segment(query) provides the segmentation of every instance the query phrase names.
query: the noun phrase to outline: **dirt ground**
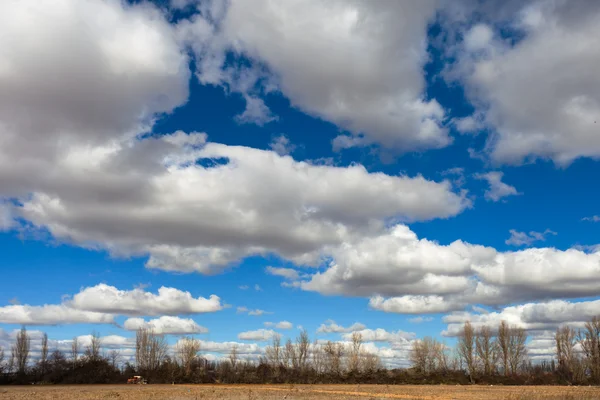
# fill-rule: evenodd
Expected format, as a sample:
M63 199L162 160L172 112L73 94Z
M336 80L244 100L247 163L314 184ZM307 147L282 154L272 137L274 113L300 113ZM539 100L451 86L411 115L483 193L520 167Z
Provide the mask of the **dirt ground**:
M564 399L571 400L600 399L600 387L510 386L459 386L439 385L433 386L389 385L84 385L62 386L35 386L0 386L0 400L17 399L55 399L64 400L87 399L125 399L129 400L154 399L184 400L195 399L214 400L218 399L225 400L241 399L248 400L317 400L366 399L371 400L384 399L465 400L486 399L535 400L550 399L555 400Z

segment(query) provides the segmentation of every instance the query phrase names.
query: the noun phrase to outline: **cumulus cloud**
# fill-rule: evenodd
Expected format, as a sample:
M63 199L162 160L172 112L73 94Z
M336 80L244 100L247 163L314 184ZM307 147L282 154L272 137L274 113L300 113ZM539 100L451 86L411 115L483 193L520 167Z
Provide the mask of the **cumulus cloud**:
M263 324L267 327L275 327L276 329L287 330L291 329L293 328L293 324L291 322L287 321L282 321L277 323L271 322L266 322Z
M344 333L342 336L343 339L348 341L352 340L352 337L354 333L360 334L363 341L368 342L386 342L390 343L405 342L412 340L416 337L415 333L407 332L402 331L390 332L384 329L379 328L375 329L364 329L358 330L352 333Z
M269 341L277 334L274 330L258 329L260 330L242 332L237 335L239 340L264 342Z
M85 177L76 171L84 160L79 155L62 159L61 179L74 179L59 192L37 192L26 200L18 212L37 227L46 229L58 239L93 248L105 248L118 255L149 255L147 267L166 271L217 273L245 256L272 252L300 262L316 263L324 245L339 243L353 235L367 234L382 224L382 219L393 217L412 221L451 217L471 205L464 193L454 193L448 181L438 183L419 177L390 176L379 173L369 173L360 165L345 168L311 165L268 151L210 143L204 145L205 135L179 132L170 136L146 139L130 147L111 147L87 156ZM205 161L205 165L189 164L195 160Z
M486 200L496 202L500 200L505 197L522 194L517 191L516 188L503 182L502 183L503 172L495 171L482 174L475 174L475 178L487 181L489 185L489 189L487 189L484 195Z
M598 158L600 154L600 137L597 133L600 120L600 84L597 78L595 66L600 62L600 47L595 39L600 33L600 8L594 2L535 1L524 3L516 2L502 14L496 12L480 13L489 23L475 25L465 33L459 58L461 82L465 82L468 96L485 116L485 124L495 132L488 138L486 150L495 162L516 164L534 158L550 159L561 165L566 165L580 157ZM520 39L513 42L502 40L500 32L508 25L519 32Z
M235 116L235 120L240 124L254 124L259 126L263 126L270 122L277 121L278 117L272 114L269 108L265 104L263 100L259 98L246 95L245 97L246 105L245 110L240 114Z
M274 151L281 156L287 155L291 153L295 150L296 146L291 143L289 139L284 135L277 136L270 142L269 147Z
M369 302L369 306L373 309L386 312L406 314L437 313L442 313L462 308L467 304L450 301L443 297L438 295L425 295L427 296L405 295L407 296L395 297L385 299L380 296L372 297Z
M68 151L77 146L81 160L94 161L87 152L102 155L102 149L95 151L93 147L111 142L117 138L130 137L147 128L157 113L169 112L187 100L189 76L188 58L178 44L173 30L160 11L149 4L124 6L119 0L79 2L75 0L47 1L26 0L2 2L0 6L0 36L15 38L3 44L3 60L0 64L0 133L2 140L0 147L0 196L26 195L31 190L55 185L62 179L54 163L67 157Z
M529 233L516 231L518 230L511 229L510 231L511 237L504 242L509 245L520 246L528 246L532 245L535 241L545 241L548 235L557 235L557 233L548 229L543 232L539 232L531 231Z
M299 162L271 151L206 143L206 134L178 132L160 137L147 135L157 117L172 110L187 100L189 75L187 54L181 47L192 36L214 36L213 28L186 21L176 28L168 23L160 11L150 4L126 6L115 0L82 2L62 0L59 7L47 1L3 4L0 14L12 17L1 21L0 36L20 38L5 48L7 62L0 64L0 115L0 197L18 200L11 215L29 222L31 228L47 232L60 241L93 249L104 249L116 256L147 256L147 268L184 272L217 273L250 255L273 253L301 264L318 264L325 246L342 243L350 237L378 231L389 218L410 221L452 217L471 205L465 193L455 193L449 182L432 182L421 177L391 176L369 172L359 165L343 168ZM236 90L250 94L253 82L262 74L254 67L236 73ZM401 101L427 113L435 108L431 102L423 103L418 93ZM238 2L230 7L222 30L228 34L229 24L244 5ZM226 12L213 5L205 7L217 21ZM378 18L388 18L381 10L364 10ZM208 53L201 57L203 65L212 61ZM325 10L316 5L310 6L322 16ZM335 8L343 13L347 7L340 3ZM416 125L433 123L417 119ZM427 129L427 138L436 136ZM393 123L394 129L405 124ZM206 71L200 68L207 83Z
M290 268L278 268L270 266L267 266L265 270L268 274L276 276L279 276L289 280L296 280L300 277L299 272L295 270Z
M101 324L110 324L114 323L114 319L113 315L102 312L84 311L72 308L63 304L61 305L45 305L41 306L23 305L11 305L0 307L0 323L10 324L33 325L52 325L82 323Z
M327 270L312 275L309 280L301 281L300 287L305 290L317 291L326 294L348 294L369 296L375 293L386 295L426 295L432 293L443 294L462 293L470 286L469 277L473 260L490 257L496 253L493 249L457 241L446 246L425 239L421 239L405 225L396 225L381 235L363 239L356 243L349 242L331 251L333 261Z
M184 40L193 50L199 60L197 67L201 81L225 85L246 94L261 89L265 91L278 90L288 97L293 105L312 115L334 123L351 134L347 141L353 145L365 145L374 142L399 151L445 147L452 141L442 123L446 113L436 100L425 97L425 81L422 69L427 60L426 42L428 24L436 15L435 1L422 1L409 4L379 3L349 3L341 1L277 2L262 1L250 4L244 1L231 1L219 23L219 29L209 22L215 17L198 17L180 27ZM242 55L253 64L235 69L225 63L227 50Z
M189 314L206 313L220 311L223 307L218 296L212 295L208 298L200 297L194 298L190 292L179 290L175 288L163 287L159 288L157 294L148 292L141 288L137 288L130 290L120 290L115 287L104 284L85 288L68 300L67 304L76 309L90 311L136 316L143 316Z
M319 328L317 329L317 333L347 333L363 330L367 327L360 323L356 322L350 326L346 327L341 326L335 323L335 321L329 320L325 324L321 324Z
M600 253L596 247L586 252L576 249L532 248L519 251L499 252L494 248L475 245L459 241L446 245L420 238L406 226L398 225L379 237L364 239L332 250L330 263L324 271L316 272L292 283L295 287L328 295L341 295L370 297L369 307L382 311L407 314L440 313L464 309L468 305L485 305L498 306L520 301L533 301L559 297L574 298L596 295L599 278Z
M197 324L194 320L171 316L162 316L159 318L146 321L142 318L128 318L123 325L126 330L134 331L143 328L149 329L158 334L172 334L176 335L191 334L208 333L208 329Z
M532 331L554 330L561 325L568 325L578 328L583 327L585 323L595 316L600 305L600 300L573 302L561 300L553 300L548 302L536 303L529 303L507 307L497 312L491 312L483 314L464 312L456 312L443 317L443 321L448 324L443 334L447 336L455 336L459 335L465 322L470 321L474 327L487 326L494 328L498 326L503 319L510 324Z
M231 350L235 347L239 355L244 357L247 356L259 355L264 354L264 350L265 349L254 343L225 342L204 341L202 340L200 341L203 352L226 354L226 355L230 354Z

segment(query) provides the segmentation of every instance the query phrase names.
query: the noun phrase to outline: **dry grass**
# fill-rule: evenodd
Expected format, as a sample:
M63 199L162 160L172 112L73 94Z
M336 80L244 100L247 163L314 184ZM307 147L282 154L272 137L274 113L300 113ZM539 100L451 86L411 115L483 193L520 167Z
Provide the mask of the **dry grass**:
M79 385L77 386L38 386L0 387L0 400L17 399L48 399L65 400L88 399L109 399L140 400L144 399L195 400L324 400L360 399L371 400L385 399L460 400L496 399L517 400L577 400L600 399L600 388L588 387L524 386L519 387L503 386L455 386L441 385L437 386L389 385L143 385Z

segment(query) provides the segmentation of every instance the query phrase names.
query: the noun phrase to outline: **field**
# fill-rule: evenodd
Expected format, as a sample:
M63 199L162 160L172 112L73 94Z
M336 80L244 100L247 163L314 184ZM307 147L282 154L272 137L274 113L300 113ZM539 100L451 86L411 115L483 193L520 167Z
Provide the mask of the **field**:
M87 399L124 399L128 400L155 399L185 400L189 399L222 400L242 399L247 400L320 400L363 399L367 400L388 399L472 400L481 399L541 400L546 399L556 400L563 399L573 400L600 399L600 388L596 387L518 386L451 386L447 385L423 386L401 385L397 386L377 385L142 385L79 385L75 386L10 386L0 387L0 400L17 399L57 399L64 400Z

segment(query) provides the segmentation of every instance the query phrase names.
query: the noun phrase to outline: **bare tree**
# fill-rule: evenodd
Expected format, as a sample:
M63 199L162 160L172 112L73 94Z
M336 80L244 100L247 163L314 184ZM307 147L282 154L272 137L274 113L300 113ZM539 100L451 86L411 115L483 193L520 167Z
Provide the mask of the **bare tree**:
M506 321L502 320L499 326L498 331L497 342L503 367L504 375L508 375L509 371L510 349L510 327Z
M40 356L39 365L40 365L42 374L45 374L46 370L47 363L48 357L48 337L47 333L44 333L42 337L41 346L41 352Z
M475 382L474 381L475 369L475 337L474 330L470 322L468 320L464 325L462 334L458 341L458 350L460 355L463 360L468 372L471 383Z
M113 349L114 350L110 351L108 356L112 367L116 369L118 369L121 357L121 353L119 350Z
M283 353L282 355L281 337L279 334L275 334L272 339L272 344L265 349L265 352L269 365L276 368L280 366L282 359Z
M310 345L310 341L308 333L306 330L302 330L296 340L297 353L298 361L298 365L300 370L305 370L307 364Z
M600 382L600 318L595 316L592 320L587 322L583 331L579 331L577 339L581 346L585 357L586 364L591 376L592 380L596 383Z
M145 371L156 371L167 355L168 349L168 345L164 336L155 334L152 329L144 328L139 328L136 333L136 362L139 369Z
M283 364L288 368L290 367L297 371L298 367L298 359L296 351L296 348L290 339L288 339L285 346L283 350L283 360L284 360Z
M72 341L71 346L71 356L72 366L74 370L75 368L77 363L79 352L79 344L78 337L75 336Z
M30 348L30 338L25 327L22 327L19 333L17 334L16 341L13 347L17 370L19 374L24 374L26 370L29 356Z
M231 366L235 372L238 362L238 345L236 344L234 345L233 345L230 351L229 358L229 359Z
M100 336L98 332L94 331L91 335L90 339L90 343L86 346L85 353L86 358L91 361L97 361L101 359L101 350L102 342Z
M430 337L426 337L422 339L413 341L410 355L410 359L414 367L418 370L425 373L432 373L438 370L446 370L448 367L448 358L445 345Z
M194 338L188 337L180 340L177 344L176 349L179 360L184 369L186 376L190 375L192 370L192 366L197 356L201 349L200 341Z
M509 337L510 355L509 359L512 375L516 374L518 370L523 364L526 360L526 344L527 336L525 330L516 326L512 326L509 331Z
M422 339L413 341L411 350L410 355L410 360L414 368L421 372L429 373L430 371L427 370L428 366L428 355L429 351L427 337Z
M353 332L351 337L351 341L348 354L348 361L349 365L348 366L349 370L354 372L358 372L360 364L361 350L363 342L362 335L358 332Z
M497 342L494 340L491 328L483 326L476 332L476 353L483 367L483 373L487 376L492 374L498 358L498 353Z
M0 373L3 373L4 371L4 359L5 357L4 350L0 345Z
M361 370L365 373L369 374L375 372L381 368L382 366L380 358L376 355L371 353L365 353L363 357L362 356L362 361Z
M575 359L574 347L577 341L575 330L567 326L557 328L555 336L556 349L558 365L558 372L568 380L572 379Z
M321 345L316 339L311 347L312 365L314 369L317 374L323 374L325 367L325 357L322 344Z
M14 372L16 364L16 346L12 345L14 346L11 346L11 355L8 362L7 367L8 373L10 374Z
M323 348L326 364L326 371L330 373L335 375L339 375L342 371L343 344L339 343L335 343L328 341Z

